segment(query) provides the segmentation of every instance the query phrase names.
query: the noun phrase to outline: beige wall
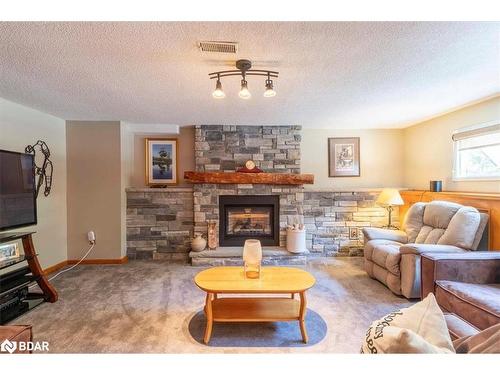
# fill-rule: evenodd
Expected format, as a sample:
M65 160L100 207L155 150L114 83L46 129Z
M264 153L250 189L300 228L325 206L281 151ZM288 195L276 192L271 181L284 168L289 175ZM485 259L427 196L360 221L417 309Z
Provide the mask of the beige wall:
M86 234L93 229L97 238L96 246L88 258L93 259L116 259L122 257L122 232L121 228L122 214L122 191L120 122L112 122L66 121L67 145L68 185L68 259L79 259L86 252L88 245Z
M0 98L0 149L23 152L26 145L34 143L38 140L45 140L51 152L51 160L54 166L52 191L49 196L45 197L42 190L37 200L37 210L38 222L36 226L18 229L18 231L32 230L37 232L33 237L35 247L39 255L39 259L43 269L66 260L67 249L66 188L66 148L65 125L64 120Z
M186 126L180 128L179 134L157 134L139 135L137 134L133 135L134 150L133 165L131 173L131 182L133 187L146 187L145 174L145 138L174 138L178 139L178 148L179 158L178 163L179 181L179 185L187 185L183 177L184 171L195 170L194 134L194 126Z
M363 189L376 189L386 187L403 187L403 133L400 129L350 130L308 129L303 127L301 151L302 156L301 173L311 173L315 175L315 185L306 185L306 190L317 189L325 189L341 191L349 191ZM348 177L332 178L328 177L328 137L360 137L360 147L361 177Z
M500 192L500 181L452 181L453 155L453 143L451 137L454 130L464 127L500 119L500 96L459 110L404 129L404 185L409 188L422 189L429 189L429 180L443 180L443 189L452 191Z

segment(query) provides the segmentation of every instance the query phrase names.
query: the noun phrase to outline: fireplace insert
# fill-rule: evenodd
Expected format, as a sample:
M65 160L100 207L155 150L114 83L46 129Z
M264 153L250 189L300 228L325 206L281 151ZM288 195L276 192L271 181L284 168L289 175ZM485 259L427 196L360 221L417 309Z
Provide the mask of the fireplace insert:
M273 246L279 246L279 195L249 195L245 196L229 195L230 196L223 195L219 197L219 213L220 217L219 228L219 240L220 246L243 246L246 239L256 239L260 240L262 245Z

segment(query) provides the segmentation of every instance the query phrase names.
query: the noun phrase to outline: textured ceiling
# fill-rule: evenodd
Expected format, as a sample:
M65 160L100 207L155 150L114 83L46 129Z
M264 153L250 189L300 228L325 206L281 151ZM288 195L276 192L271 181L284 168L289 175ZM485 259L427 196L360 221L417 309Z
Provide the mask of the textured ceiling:
M500 23L404 22L397 23L343 22L314 23L304 22L237 22L231 23L209 22L141 23L4 23L0 24L0 96L52 114L65 119L88 120L122 120L137 123L206 124L298 124L313 128L376 128L403 127L449 110L500 92ZM214 100L211 96L215 83L207 78L210 71L231 69L237 57L252 59L255 68L268 68L280 71L280 77L275 83L277 97L263 98L264 77L248 77L249 88L253 95L247 102L237 96L239 81L237 77L225 77L223 84L227 97L223 100ZM196 46L199 40L237 41L240 47L237 55L201 53Z

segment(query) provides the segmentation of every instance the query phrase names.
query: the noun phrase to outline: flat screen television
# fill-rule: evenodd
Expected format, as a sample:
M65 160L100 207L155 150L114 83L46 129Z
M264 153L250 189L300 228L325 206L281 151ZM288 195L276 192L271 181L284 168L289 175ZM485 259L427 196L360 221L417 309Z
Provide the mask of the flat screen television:
M0 231L27 226L33 225L37 224L36 195L35 177L34 170L34 157L33 155L3 150L0 150Z

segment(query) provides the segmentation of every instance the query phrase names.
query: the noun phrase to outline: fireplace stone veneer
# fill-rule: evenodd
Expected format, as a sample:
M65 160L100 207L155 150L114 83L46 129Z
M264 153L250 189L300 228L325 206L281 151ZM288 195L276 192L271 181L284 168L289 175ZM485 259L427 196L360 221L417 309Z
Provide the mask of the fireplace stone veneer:
M218 199L219 193L223 195L243 194L254 195L277 194L280 199L280 246L286 246L285 229L288 219L294 220L302 209L307 233L307 247L310 252L307 256L337 256L362 255L363 239L361 229L367 226L379 227L387 223L387 211L374 203L379 192L375 191L358 192L306 191L299 187L255 185L251 186L235 185L212 185L196 186L185 188L170 187L165 189L155 188L127 188L127 254L130 259L153 259L177 261L187 260L193 232L206 233L206 218L218 220ZM272 254L272 264L289 264L305 261L296 257L282 260L283 254ZM195 263L199 265L211 265L232 264L219 259L210 263ZM357 238L350 236L351 228L356 228ZM392 216L397 221L397 209Z
M193 189L189 187L169 187L167 188L130 188L126 190L127 198L126 234L127 238L127 256L131 259L153 259L175 261L187 261L194 228L193 215Z
M198 172L218 171L223 172L233 172L244 165L245 161L250 159L255 161L256 165L265 172L276 173L300 173L300 162L301 126L249 126L219 125L196 125L195 130L195 167ZM303 212L304 189L302 185L232 184L194 184L194 233L206 233L207 228L206 221L211 220L219 221L219 195L236 195L240 196L257 195L279 195L280 212L279 217L279 246L286 246L286 225L294 223Z

